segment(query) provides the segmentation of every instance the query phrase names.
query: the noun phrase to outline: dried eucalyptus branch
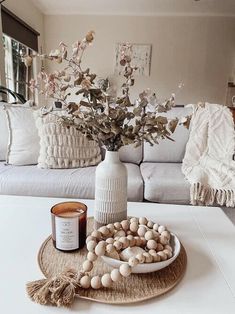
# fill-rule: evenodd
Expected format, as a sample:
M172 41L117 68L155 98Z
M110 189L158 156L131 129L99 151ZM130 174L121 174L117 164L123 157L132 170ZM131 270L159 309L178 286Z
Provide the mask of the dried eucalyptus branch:
M137 68L133 66L131 56L133 47L129 44L123 44L121 48L121 54L119 62L123 68L124 83L121 88L121 95L111 101L112 97L96 83L96 74L90 72L90 68L82 70L82 58L87 49L93 41L95 32L91 31L86 35L84 39L73 44L71 56L69 56L67 44L60 43L59 48L51 52L48 56L44 55L39 57L60 63L65 64L65 69L48 74L44 71L39 73L37 80L31 80L30 86L32 91L39 89L41 94L61 102L66 113L64 116L59 118L59 122L69 127L73 126L92 140L98 141L110 151L116 151L121 147L129 144L140 145L142 141L146 141L152 145L158 143L159 139L171 139L171 135L175 130L179 122L177 118L168 120L165 116L160 114L171 110L175 103L175 97L173 93L170 98L163 102L158 101L156 95L147 90L141 92L134 105L130 101L130 89L135 84L134 73ZM69 102L68 97L72 95L76 96L77 102ZM183 124L188 125L188 118ZM148 109L150 103L152 110ZM28 56L25 60L29 61Z

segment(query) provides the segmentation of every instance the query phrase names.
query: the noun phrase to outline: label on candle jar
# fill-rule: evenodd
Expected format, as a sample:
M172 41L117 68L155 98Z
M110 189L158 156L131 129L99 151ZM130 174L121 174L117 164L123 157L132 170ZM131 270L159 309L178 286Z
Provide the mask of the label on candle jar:
M58 249L65 250L74 250L79 248L79 228L78 217L74 218L69 218L55 217L56 242L56 246Z

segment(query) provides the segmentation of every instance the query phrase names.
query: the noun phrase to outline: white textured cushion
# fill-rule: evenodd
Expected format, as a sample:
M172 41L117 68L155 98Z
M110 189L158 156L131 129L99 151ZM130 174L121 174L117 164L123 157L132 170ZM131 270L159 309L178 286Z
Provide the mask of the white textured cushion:
M144 183L144 198L149 201L162 203L189 204L190 202L190 186L184 177L181 170L182 163L142 163L140 166L141 173L143 177Z
M91 167L72 169L40 169L36 166L31 166L17 167L9 165L5 166L4 162L0 162L0 194L19 195L53 197L66 197L75 198L94 199L95 193L95 173L96 167ZM136 164L126 164L128 176L128 201L143 201L143 181L140 173L140 169Z
M4 108L5 105L7 105L3 102L0 102L0 160L6 160L7 152L8 138L9 140L9 133L7 124L6 115Z
M186 144L189 136L189 132L184 126L180 125L176 129L172 136L171 136L174 140L174 142L167 139L160 140L159 144L156 144L152 146L148 143L144 142L144 155L143 162L181 162L184 156ZM192 110L191 108L185 108L177 107L166 113L162 113L161 116L167 116L168 118L172 118L176 117L180 118L191 114Z
M37 164L37 160L39 155L39 139L38 134L33 115L33 110L29 107L25 105L23 106L15 105L11 105L6 107L6 112L7 120L9 131L9 140L7 156L7 163L14 165L26 165Z
M38 130L40 138L40 154L38 160L38 168L74 168L92 166L97 165L101 160L100 146L94 141L90 141L72 126L69 129L58 122L58 114L50 113L45 115L41 115L39 110L35 115Z

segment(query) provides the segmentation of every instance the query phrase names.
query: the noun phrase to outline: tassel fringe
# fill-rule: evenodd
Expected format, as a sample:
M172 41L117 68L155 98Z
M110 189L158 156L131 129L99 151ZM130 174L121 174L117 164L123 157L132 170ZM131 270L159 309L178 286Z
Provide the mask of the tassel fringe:
M235 207L235 190L233 190L215 189L207 186L205 186L200 183L193 183L195 184L191 185L190 192L191 204L194 205L212 205L216 203L220 205L221 206L231 207Z
M79 273L72 269L69 269L53 278L43 279L27 283L26 288L28 294L31 300L42 305L49 305L47 304L54 305L59 307L63 306L66 307L70 306L73 302L75 297L76 291L79 286L79 281L81 277L81 273Z

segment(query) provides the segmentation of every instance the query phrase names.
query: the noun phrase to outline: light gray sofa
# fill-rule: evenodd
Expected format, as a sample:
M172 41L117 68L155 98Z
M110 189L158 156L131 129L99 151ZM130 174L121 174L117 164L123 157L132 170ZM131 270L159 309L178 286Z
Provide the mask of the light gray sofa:
M128 197L129 201L141 201L146 200L151 202L170 203L189 204L189 184L185 179L181 171L181 165L189 135L189 131L182 126L179 126L173 136L175 142L167 140L161 141L159 145L151 146L145 142L141 147L135 148L131 145L120 150L120 157L127 167L128 177ZM93 199L95 190L95 171L96 167L92 167L73 169L64 169L60 170L54 169L39 169L36 165L28 166L12 166L0 161L0 194L40 196L57 197L64 197ZM190 114L191 110L184 108L175 108L166 116L170 117L181 117Z

